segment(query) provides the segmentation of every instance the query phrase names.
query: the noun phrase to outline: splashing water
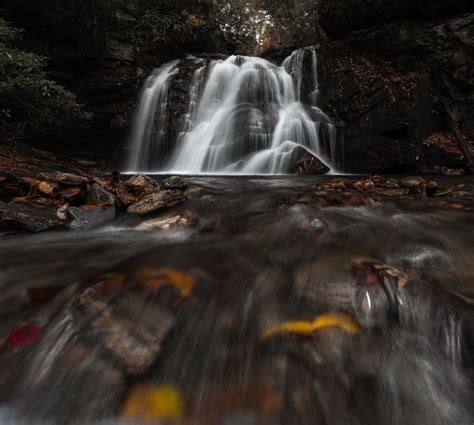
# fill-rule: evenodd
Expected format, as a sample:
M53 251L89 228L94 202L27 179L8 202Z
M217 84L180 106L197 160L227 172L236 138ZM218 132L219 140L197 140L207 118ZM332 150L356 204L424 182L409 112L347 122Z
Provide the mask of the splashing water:
M127 171L150 171L189 174L209 173L280 174L290 173L303 154L317 158L328 171L335 172L338 153L337 132L334 122L316 106L319 92L316 49L312 47L295 51L280 67L264 59L255 57L232 56L225 60L211 61L208 65L200 66L195 72L190 86L188 111L183 117L182 129L171 152L155 146L170 145L165 136L167 94L170 81L177 72L177 63L173 62L161 68L147 81L138 112L130 147L131 151ZM305 56L310 52L312 86L310 104L306 105L300 101L304 77ZM159 160L165 165L151 169L149 165L157 162L155 156L159 153L166 155Z

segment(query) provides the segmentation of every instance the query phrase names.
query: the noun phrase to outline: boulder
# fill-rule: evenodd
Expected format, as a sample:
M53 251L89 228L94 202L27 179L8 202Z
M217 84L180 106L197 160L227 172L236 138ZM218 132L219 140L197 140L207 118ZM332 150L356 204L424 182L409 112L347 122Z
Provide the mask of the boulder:
M186 183L182 177L178 176L173 176L166 179L160 183L160 185L161 189L166 190L178 190L185 191L188 187L187 183Z
M125 186L131 190L137 192L150 192L159 190L160 186L158 182L153 179L145 174L140 173L133 176L125 182Z
M131 193L130 192L124 184L120 182L116 188L115 190L115 194L117 198L121 205L127 207L131 204L136 200L136 196Z
M127 212L131 213L140 214L145 214L168 207L170 207L178 204L184 202L186 198L181 190L161 190L163 191L155 192L151 193L143 197L128 207Z
M99 183L95 183L90 186L88 192L87 201L92 204L103 205L115 205L115 197L103 187Z
M325 174L330 171L329 167L307 149L301 146L298 146L293 149L291 158L289 166L289 172L292 174L311 174L316 175Z

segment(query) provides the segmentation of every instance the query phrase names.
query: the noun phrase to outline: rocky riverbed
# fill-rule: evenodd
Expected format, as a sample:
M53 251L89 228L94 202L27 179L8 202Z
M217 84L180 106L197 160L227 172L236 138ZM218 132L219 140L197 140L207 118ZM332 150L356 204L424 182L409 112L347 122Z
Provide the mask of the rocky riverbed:
M465 177L380 177L376 176L219 177L124 176L102 172L97 165L58 157L29 157L16 150L14 168L3 150L3 166L1 212L3 232L0 242L0 417L3 424L97 424L101 423L304 424L458 424L470 422L474 363L473 221L474 181ZM50 220L61 225L49 227Z

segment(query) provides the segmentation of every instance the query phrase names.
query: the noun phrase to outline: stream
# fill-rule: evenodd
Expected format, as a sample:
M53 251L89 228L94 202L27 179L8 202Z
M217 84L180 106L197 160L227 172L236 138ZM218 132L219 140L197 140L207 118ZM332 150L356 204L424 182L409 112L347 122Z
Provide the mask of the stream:
M312 201L315 185L326 177L189 177L188 201L154 216L119 215L111 224L87 230L3 236L0 241L0 425L126 424L291 425L467 425L473 423L474 341L474 222L471 211L431 208L421 201L322 206ZM474 183L466 178L458 180L472 191Z

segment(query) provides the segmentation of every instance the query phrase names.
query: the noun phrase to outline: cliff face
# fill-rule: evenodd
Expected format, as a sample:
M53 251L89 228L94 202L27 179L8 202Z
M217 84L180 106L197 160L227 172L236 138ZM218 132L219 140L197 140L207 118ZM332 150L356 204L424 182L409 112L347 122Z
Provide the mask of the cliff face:
M345 123L346 166L353 171L367 172L443 172L440 167L459 168L465 164L458 146L460 137L468 148L474 137L474 3L462 0L444 1L335 0L322 0L319 23L327 36L321 40L319 66L323 105L328 112Z

